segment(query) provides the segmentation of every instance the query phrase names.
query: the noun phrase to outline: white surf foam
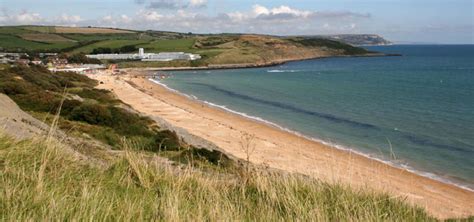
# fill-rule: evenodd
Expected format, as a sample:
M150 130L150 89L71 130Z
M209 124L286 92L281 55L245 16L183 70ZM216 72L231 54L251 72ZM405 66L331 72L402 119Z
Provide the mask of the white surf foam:
M275 69L277 70L267 70L268 73L290 73L301 72L298 70L281 70Z
M289 129L273 122L264 119L259 117L250 115L245 113L233 110L223 105L219 105L205 100L200 100L197 96L193 95L189 95L176 90L169 87L165 84L157 80L153 79L148 79L151 81L173 92L177 93L195 101L203 103L213 107L221 109L228 112L242 116L246 118L266 124L296 135L315 142L341 150L354 153L379 162L389 165L396 168L402 169L415 174L438 181L448 184L453 185L458 187L469 191L474 192L474 189L465 184L457 183L433 173L417 170L407 164L402 163L398 163L388 160L382 159L373 155L365 153L359 151L354 148L345 146L313 137L311 137L297 131Z

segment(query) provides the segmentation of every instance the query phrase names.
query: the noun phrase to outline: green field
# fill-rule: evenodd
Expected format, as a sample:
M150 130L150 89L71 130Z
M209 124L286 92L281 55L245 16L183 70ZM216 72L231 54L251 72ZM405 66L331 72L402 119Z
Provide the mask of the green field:
M157 40L151 41L145 44L140 44L139 47L144 48L148 51L151 52L160 52L173 51L177 51L194 52L193 46L196 40L193 38L184 38L186 39L166 40Z
M103 41L108 40L152 40L153 38L144 34L137 34L133 33L135 34L62 34L62 36L79 41L92 41L99 40Z
M200 54L203 58L196 62L154 62L140 63L136 61L102 61L106 63L119 63L119 67L144 67L189 66L199 66L237 64L267 64L276 61L305 59L324 56L361 55L368 53L365 49L330 40L310 38L287 38L259 35L224 34L220 35L199 35L170 32L152 31L135 31L101 28L34 26L12 26L8 27L0 27L0 50L10 52L56 52L70 54L82 53L89 54L98 49L95 53L130 53L138 48L144 48L146 52L154 53L165 52L186 52Z
M71 53L90 53L93 49L101 47L115 49L129 45L146 48L145 49L150 52L183 51L190 52L194 51L193 46L196 38L178 39L162 39L165 38L175 38L180 36L175 33L170 33L169 36L166 32L152 33L141 32L129 33L57 33L55 27L41 26L8 26L4 27L0 27L0 46L3 50L11 52L38 51L44 52L53 51L61 51Z
M32 32L47 33L56 33L55 27L47 26L22 26L24 27L19 27L25 30L34 31Z
M0 34L15 35L17 34L32 33L32 31L24 29L18 27L4 26L5 27L0 27Z
M7 51L32 51L36 50L40 51L44 50L45 51L58 50L62 49L76 45L76 43L72 42L63 42L49 43L45 43L33 41L26 40L21 38L14 35L2 34L0 34L0 48L2 48Z
M143 40L106 40L102 41L99 41L99 42L84 46L76 49L71 52L74 53L90 53L96 48L101 48L99 47L106 48L116 49L129 45L137 45L146 43L149 41Z

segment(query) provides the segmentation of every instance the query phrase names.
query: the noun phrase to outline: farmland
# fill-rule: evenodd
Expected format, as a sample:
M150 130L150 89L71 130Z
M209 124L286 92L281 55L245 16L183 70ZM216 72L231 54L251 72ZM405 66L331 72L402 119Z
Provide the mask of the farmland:
M189 66L228 65L249 64L262 65L294 60L334 56L364 55L368 53L366 50L331 40L323 39L310 39L295 37L284 37L260 35L228 34L209 35L185 33L154 31L135 31L105 28L81 27L19 26L0 27L0 51L13 52L50 52L65 53L70 55L81 53L87 54L105 52L123 52L124 47L132 50L139 48L144 48L146 52L154 53L167 52L184 52L201 54L202 60L191 62L180 61L168 62L141 63L136 61L103 61L106 63L111 62L118 63L122 67L145 67Z
M45 43L54 42L74 42L74 40L69 39L59 35L54 34L38 33L28 33L26 34L22 34L19 36L25 40L27 40L41 42L47 42Z
M94 28L76 27L55 27L56 34L57 33L77 33L88 34L107 33L135 33L131 31L117 29L101 28Z
M71 42L65 42L47 43L36 41L27 40L20 37L14 35L4 34L0 34L0 48L2 48L6 51L11 51L15 52L20 51L20 52L25 51L40 51L38 50L47 51L55 51L75 45L77 43Z

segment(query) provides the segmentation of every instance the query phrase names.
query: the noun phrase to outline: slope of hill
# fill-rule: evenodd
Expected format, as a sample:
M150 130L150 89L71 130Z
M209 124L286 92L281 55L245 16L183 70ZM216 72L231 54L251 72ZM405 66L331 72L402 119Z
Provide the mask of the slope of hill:
M389 41L378 35L368 34L344 34L342 35L328 35L314 36L317 37L324 38L337 41L343 42L351 45L358 46L370 46L385 45L389 45L393 43Z
M9 27L0 27L0 51L17 52L61 52L70 54L79 53L93 53L95 49L107 49L104 51L116 51L121 48L135 49L144 48L146 52L152 52L157 53L161 52L178 51L201 54L203 59L196 61L152 62L144 63L132 61L111 61L116 63L120 62L122 67L153 66L184 66L188 67L222 65L236 65L241 64L262 65L294 60L335 56L375 55L374 53L347 44L321 37L278 37L263 35L224 34L218 35L200 35L169 32L147 31L136 31L100 28L82 28L35 26L13 26Z
M260 221L290 220L353 221L417 221L432 220L422 209L409 206L400 199L368 190L354 189L343 185L329 184L305 177L250 165L244 161L242 165L223 157L223 154L204 149L197 149L184 143L171 133L160 131L147 117L139 116L113 97L111 92L92 88L98 83L81 75L66 73L53 74L43 68L34 66L30 68L18 67L0 70L0 91L8 95L12 100L0 94L0 104L9 105L0 107L0 115L12 118L31 119L30 113L54 127L45 134L32 132L27 140L14 140L6 132L16 134L8 128L0 131L0 218L5 221L56 220L158 220L172 221L185 220L201 221L222 219ZM94 142L99 147L91 147L90 143L82 144L69 143L70 139L53 137L56 127L63 129L67 137ZM29 125L28 121L17 119L17 124ZM120 135L119 141L114 143L114 135ZM26 113L20 111L13 101L17 103ZM62 112L55 116L59 106ZM161 156L171 159L166 161Z

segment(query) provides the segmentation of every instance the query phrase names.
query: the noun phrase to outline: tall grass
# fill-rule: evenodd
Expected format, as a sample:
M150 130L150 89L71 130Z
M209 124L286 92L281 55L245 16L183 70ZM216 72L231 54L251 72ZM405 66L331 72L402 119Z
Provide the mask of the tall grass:
M331 185L298 175L259 170L251 170L250 179L241 180L237 174L205 171L193 168L189 165L178 167L164 164L153 154L134 151L132 147L125 146L123 153L114 159L108 168L101 168L78 157L67 147L53 140L35 139L23 141L15 141L0 132L0 221L49 220L59 221L68 220L108 221L123 220L129 221L152 220L176 221L181 220L201 221L206 220L243 220L272 221L293 220L316 221L420 221L431 220L423 210L408 206L400 200L391 198L387 195L377 194L367 190L354 190L341 185Z

